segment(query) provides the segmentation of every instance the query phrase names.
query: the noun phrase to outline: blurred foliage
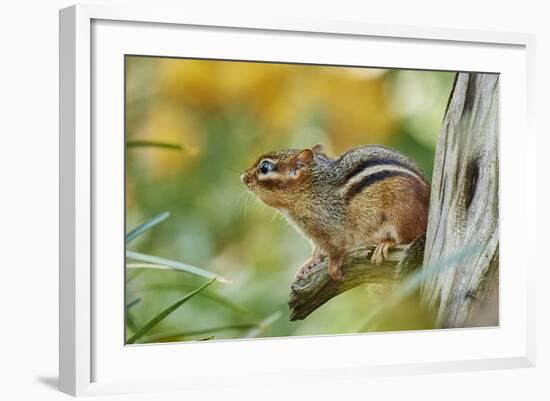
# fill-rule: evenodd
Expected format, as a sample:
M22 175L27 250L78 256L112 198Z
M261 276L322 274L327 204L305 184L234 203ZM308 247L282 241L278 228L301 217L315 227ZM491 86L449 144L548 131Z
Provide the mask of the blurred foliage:
M229 284L215 282L155 324L140 341L145 342L345 333L356 332L371 308L383 301L388 289L362 286L339 296L301 322L290 322L287 302L289 287L297 269L310 254L310 246L275 211L256 202L240 182L238 175L262 153L279 148L304 147L322 142L334 156L356 145L378 143L396 148L416 160L427 175L431 176L435 146L455 73L442 72L374 69L246 62L234 62L126 56L126 219L128 232L147 220L164 212L172 214L168 219L143 232L128 245L129 250L170 259L202 268L231 280ZM175 271L154 269L133 270L127 274L127 338L131 336L153 318L204 283L206 279ZM368 331L431 328L432 316L418 306L417 300L411 296L380 317Z

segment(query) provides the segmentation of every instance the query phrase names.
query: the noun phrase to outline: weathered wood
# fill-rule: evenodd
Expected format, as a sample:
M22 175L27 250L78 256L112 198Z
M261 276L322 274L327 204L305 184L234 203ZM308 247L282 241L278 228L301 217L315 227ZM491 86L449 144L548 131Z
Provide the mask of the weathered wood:
M304 275L298 278L292 283L289 304L291 311L290 320L301 320L332 298L361 284L369 283L385 284L393 281L396 273L396 266L403 255L403 246L391 250L385 263L378 267L369 261L373 248L360 248L349 253L346 258L342 267L343 279L335 282L328 273L328 259L324 260L312 268Z
M332 298L359 285L367 283L383 286L387 289L391 289L401 276L408 274L422 264L422 254L424 246L424 235L407 245L394 247L389 252L388 257L382 265L378 266L369 261L374 248L358 248L352 251L346 256L342 269L343 279L335 282L328 273L328 259L324 260L312 268L303 277L297 277L292 285L289 300L289 305L291 309L291 320L299 320L303 319Z
M458 73L438 141L432 179L432 188L424 258L424 266L432 265L472 245L480 245L455 267L443 270L427 278L423 284L421 296L424 304L437 312L437 324L441 327L463 327L473 321L478 325L491 325L498 321L498 283L498 254L499 236L498 181L499 85L499 77L495 74ZM484 319L472 314L479 309L484 309Z

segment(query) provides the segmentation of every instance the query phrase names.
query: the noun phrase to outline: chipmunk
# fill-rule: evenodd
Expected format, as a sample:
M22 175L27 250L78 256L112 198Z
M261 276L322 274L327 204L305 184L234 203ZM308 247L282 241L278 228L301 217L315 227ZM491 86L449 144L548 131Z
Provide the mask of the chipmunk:
M263 155L249 168L242 173L241 182L263 202L281 212L298 230L311 240L314 246L313 255L299 268L298 277L325 258L329 257L328 272L335 281L342 278L341 268L344 257L348 251L357 246L376 246L370 260L378 266L383 262L392 246L411 242L426 231L430 192L429 184L425 176L413 161L394 150L377 145L355 147L335 159L327 155L322 145L317 145L311 148L274 151Z

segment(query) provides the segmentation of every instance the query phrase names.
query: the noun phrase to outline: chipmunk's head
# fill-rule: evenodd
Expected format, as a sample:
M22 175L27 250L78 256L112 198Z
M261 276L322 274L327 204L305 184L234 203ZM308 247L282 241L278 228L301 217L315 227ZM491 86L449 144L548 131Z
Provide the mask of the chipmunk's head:
M256 195L261 201L270 206L278 208L285 208L291 206L296 199L296 197L307 185L311 178L312 170L318 162L318 156L327 158L324 152L322 145L317 145L312 148L283 150L271 152L263 155L249 168L242 173L241 178L242 183L246 185L247 189Z

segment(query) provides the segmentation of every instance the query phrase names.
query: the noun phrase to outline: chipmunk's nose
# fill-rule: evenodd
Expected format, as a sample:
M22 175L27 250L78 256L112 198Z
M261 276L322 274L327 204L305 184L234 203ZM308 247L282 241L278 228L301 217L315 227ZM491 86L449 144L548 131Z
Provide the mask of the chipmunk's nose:
M250 182L250 175L245 172L241 174L240 178L242 183L246 185L247 184Z

